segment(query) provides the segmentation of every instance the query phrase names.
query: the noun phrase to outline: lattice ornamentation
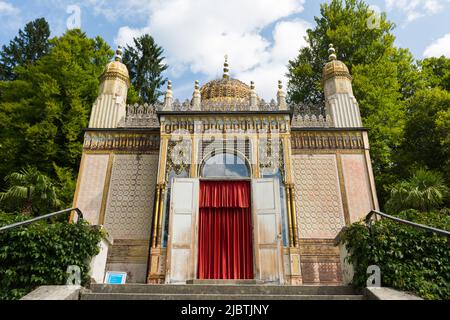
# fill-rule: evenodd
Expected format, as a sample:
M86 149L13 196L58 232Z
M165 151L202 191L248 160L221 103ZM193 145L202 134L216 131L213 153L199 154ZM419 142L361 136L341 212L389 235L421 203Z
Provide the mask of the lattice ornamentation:
M250 163L252 163L253 156L251 150L251 143L250 139L229 139L227 140L215 138L211 140L204 139L201 141L199 141L199 151L198 157L199 161L203 161L207 157L212 154L216 154L233 151L237 151L243 154Z
M259 164L260 170L263 176L272 176L280 173L282 180L285 181L284 158L283 147L283 143L281 139L276 139L271 138L267 139L259 139Z
M151 224L154 196L156 185L156 176L158 169L158 155L116 155L113 166L105 218L105 227L114 239L150 239Z
M303 155L298 155L293 157L293 167L295 182L295 199L299 224L300 238L329 239L335 237L345 224L344 219L343 205L338 177L337 166L336 160L334 155L320 155L315 156Z
M184 139L179 141L171 140L168 142L167 159L166 171L167 173L167 183L169 178L169 173L173 172L177 175L181 175L184 173L189 173L191 168L192 160L192 140Z

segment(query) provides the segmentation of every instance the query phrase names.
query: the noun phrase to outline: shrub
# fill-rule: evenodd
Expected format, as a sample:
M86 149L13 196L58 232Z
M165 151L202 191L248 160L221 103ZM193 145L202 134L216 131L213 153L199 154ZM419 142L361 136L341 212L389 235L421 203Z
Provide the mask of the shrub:
M99 253L98 245L102 236L101 231L92 227L86 222L82 221L77 224L56 221L50 222L46 221L0 233L0 300L19 299L41 285L65 285L68 277L67 267L73 265L79 266L81 270L82 284L86 284L89 279L89 263L91 258ZM27 219L27 217L0 213L0 226L6 225Z
M381 270L382 285L413 293L427 299L450 299L450 242L447 238L408 226L387 219L383 219L374 223L372 237L364 223L355 223L343 232L342 240L346 245L349 252L348 262L353 263L355 274L352 284L358 287L364 287L368 276L366 272L369 265L378 265ZM450 209L426 213L413 210L405 211L398 215L400 218L446 230L450 230Z

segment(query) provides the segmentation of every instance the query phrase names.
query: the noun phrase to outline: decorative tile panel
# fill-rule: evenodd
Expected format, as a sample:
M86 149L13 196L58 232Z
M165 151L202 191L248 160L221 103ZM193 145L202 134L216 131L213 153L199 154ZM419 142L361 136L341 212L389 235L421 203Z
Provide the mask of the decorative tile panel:
M109 193L105 217L105 227L111 234L114 239L150 239L152 214L154 198L154 194L156 186L156 177L158 169L158 155L116 155L113 166Z
M76 205L83 213L84 218L91 224L96 225L99 223L99 213L100 213L104 187L109 157L109 155L84 155L84 161L82 170L80 173L80 177L79 192L76 201Z
M342 272L339 248L335 246L333 240L305 239L300 241L300 250L303 284L342 284Z
M339 182L336 159L335 155L295 155L293 158L293 167L295 183L295 199L300 238L333 239L345 224L343 206Z
M343 170L345 186L349 207L350 222L352 223L358 221L363 218L373 209L372 204L372 194L367 170L366 160L364 155L342 155Z

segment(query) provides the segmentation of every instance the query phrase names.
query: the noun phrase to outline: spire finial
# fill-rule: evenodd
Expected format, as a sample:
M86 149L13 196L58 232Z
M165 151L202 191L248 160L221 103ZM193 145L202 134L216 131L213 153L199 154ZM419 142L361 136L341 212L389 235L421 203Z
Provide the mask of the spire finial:
M200 88L199 84L199 80L196 80L195 83L195 90L199 90Z
M252 81L250 83L251 90L254 90L255 88L255 83L256 82Z
M329 60L332 61L337 59L336 53L336 49L335 51L333 44L331 44L330 43L328 52L329 54Z
M168 90L172 90L172 81L170 80L168 80L168 81L167 85L168 83L167 88Z
M282 90L283 89L283 85L282 80L279 80L278 82L278 86L279 90Z
M225 79L229 79L229 68L228 59L228 55L225 55L224 70L223 78Z
M116 61L122 62L122 56L123 52L122 50L122 46L119 45L116 51L115 60Z

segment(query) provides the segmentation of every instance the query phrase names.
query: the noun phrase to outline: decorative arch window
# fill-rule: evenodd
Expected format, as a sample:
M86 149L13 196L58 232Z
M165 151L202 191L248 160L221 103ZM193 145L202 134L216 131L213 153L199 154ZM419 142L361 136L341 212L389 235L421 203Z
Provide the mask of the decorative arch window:
M234 177L251 177L251 172L249 167L245 159L235 153L220 153L218 154L214 154L210 157L205 160L201 168L201 176L205 178Z

